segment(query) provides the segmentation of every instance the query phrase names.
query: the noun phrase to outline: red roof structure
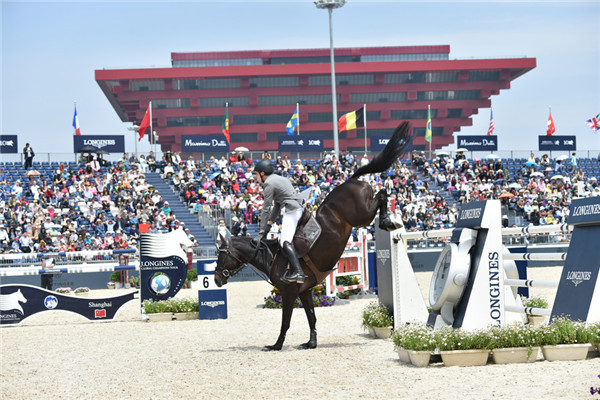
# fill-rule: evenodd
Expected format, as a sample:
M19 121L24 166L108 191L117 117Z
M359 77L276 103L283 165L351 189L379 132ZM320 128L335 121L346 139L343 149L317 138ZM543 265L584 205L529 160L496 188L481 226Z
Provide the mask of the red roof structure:
M286 134L285 127L299 102L300 134L323 134L325 148L333 148L331 88L329 49L297 49L191 53L171 53L172 68L104 69L94 71L96 80L122 121L139 125L150 100L153 106L153 128L157 132L162 150L180 151L181 135L220 134L226 102L229 106L231 147L244 146L254 151L277 150L279 136ZM432 148L436 149L454 142L453 134L462 127L472 125L471 116L491 106L491 97L510 87L511 81L536 67L536 58L449 60L450 45L353 48L335 48L337 107L339 116L366 105L368 134L390 133L403 120L410 120L413 127L414 149L424 149L427 144L424 139L428 104L431 108L433 134ZM364 128L339 134L340 150L359 150L364 148Z

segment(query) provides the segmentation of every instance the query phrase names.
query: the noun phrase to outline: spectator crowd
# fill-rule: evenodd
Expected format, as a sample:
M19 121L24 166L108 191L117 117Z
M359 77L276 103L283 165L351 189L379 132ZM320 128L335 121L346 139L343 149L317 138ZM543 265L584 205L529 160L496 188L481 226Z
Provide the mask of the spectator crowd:
M178 192L189 208L197 212L208 206L229 210L233 216L229 230L233 236L247 235L249 224L256 223L263 204L262 189L255 180L252 168L253 161L242 152L232 152L229 156L213 157L203 161L167 151L158 161L152 152L147 156L125 155L113 163L82 155L77 166L61 163L49 181L33 175L10 183L0 169L0 253L114 249L135 246L139 236L139 224L148 224L150 232L166 232L181 226L170 206L145 178L147 171L159 172ZM423 153L414 151L408 159L398 161L387 172L361 177L376 191L387 190L390 210L402 220L407 230L424 230L453 227L456 221L460 203L489 199L500 199L506 212L534 224L550 224L566 222L571 199L576 196L599 196L600 190L596 177L589 177L571 161L569 165L549 159L547 155L537 158L533 155L515 172L511 172L500 159L468 160L461 151L453 158L443 155L427 161ZM355 170L369 161L367 155L355 157L351 151L342 151L339 157L327 151L319 160L291 161L287 155L274 158L266 150L261 158L271 160L277 173L290 179L305 200L305 206L312 211L316 210L330 190L347 180Z

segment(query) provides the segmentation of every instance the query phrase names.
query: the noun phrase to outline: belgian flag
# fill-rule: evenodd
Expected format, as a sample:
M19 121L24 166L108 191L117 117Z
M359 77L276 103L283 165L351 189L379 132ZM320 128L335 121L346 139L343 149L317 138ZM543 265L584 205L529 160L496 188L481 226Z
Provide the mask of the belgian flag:
M364 106L359 109L345 114L339 119L338 124L338 131L341 132L347 130L358 129L356 128L364 127L365 125Z

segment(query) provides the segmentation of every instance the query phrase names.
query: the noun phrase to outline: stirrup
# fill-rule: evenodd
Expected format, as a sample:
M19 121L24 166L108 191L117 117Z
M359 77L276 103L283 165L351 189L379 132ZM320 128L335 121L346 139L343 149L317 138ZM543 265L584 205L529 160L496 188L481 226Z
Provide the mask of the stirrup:
M304 273L300 273L294 272L288 275L286 273L282 278L283 281L290 283L304 283L306 276Z

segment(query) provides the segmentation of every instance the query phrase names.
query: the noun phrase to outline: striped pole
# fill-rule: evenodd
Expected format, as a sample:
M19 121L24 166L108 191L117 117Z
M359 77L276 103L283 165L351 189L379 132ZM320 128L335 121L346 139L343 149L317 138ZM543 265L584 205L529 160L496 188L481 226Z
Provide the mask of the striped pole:
M530 315L538 315L551 316L552 310L548 309L536 308L530 307L526 307L511 305L505 305L505 309L506 311L519 313Z
M503 255L505 260L526 261L565 261L568 253L504 253Z
M89 264L86 263L75 266L61 268L59 267L50 268L46 269L37 267L9 267L0 269L0 277L5 276L19 276L48 274L65 273L80 273L103 272L123 271L132 270L139 270L139 264L135 263L130 265L95 264Z
M560 282L556 281L532 280L505 279L504 282L505 285L516 287L529 287L550 288L557 288Z

